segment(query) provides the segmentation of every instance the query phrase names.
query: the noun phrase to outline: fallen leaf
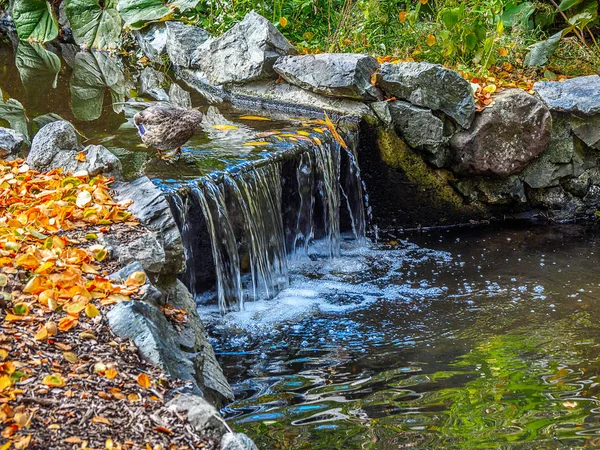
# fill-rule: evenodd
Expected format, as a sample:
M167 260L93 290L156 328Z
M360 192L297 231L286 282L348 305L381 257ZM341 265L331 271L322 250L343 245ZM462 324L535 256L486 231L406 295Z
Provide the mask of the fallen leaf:
M53 375L49 375L45 377L42 381L42 384L52 387L62 387L66 385L60 376L56 374Z
M140 373L137 378L137 383L142 387L147 389L150 387L151 383L151 382L148 376L144 373Z

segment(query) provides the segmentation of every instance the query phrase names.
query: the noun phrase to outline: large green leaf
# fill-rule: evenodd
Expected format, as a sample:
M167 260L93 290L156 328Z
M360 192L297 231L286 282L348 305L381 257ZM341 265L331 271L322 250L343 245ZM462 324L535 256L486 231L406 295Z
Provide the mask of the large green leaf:
M11 128L23 134L28 139L29 137L28 122L23 105L15 99L10 98L5 100L2 91L0 91L0 120L3 120L7 122Z
M177 7L183 10L188 9L192 9L196 8L196 7L200 1L201 0L174 0L170 2L170 5Z
M29 97L35 96L39 95L50 88L56 88L57 80L61 65L60 58L53 53L45 49L41 44L24 41L19 41L16 53L15 64L19 72L21 80Z
M163 20L170 16L171 16L171 11L161 0L119 0L118 5L118 9L127 27L134 29L138 29L143 28L148 22Z
M109 89L113 103L124 102L126 89L124 76L117 59L109 54L101 52L84 52L76 54L70 85L73 113L77 119L88 121L97 119L101 116L105 91ZM113 109L116 113L122 112L122 105L113 104Z
M544 66L557 48L563 33L562 31L553 35L548 39L537 43L530 47L530 51L526 56L524 62L525 66Z
M530 28L534 25L530 20L530 18L535 11L535 7L533 3L529 2L525 2L517 5L513 2L509 2L504 9L501 19L506 27L519 26L523 28Z
M105 0L102 7L99 0L66 0L65 11L71 25L74 38L76 43L87 48L104 49L112 49L117 48L117 44L121 33L121 19L117 10L117 0Z
M560 3L559 8L561 11L565 11L573 7L574 6L579 4L583 2L585 0L564 0Z
M13 7L13 19L17 30L18 38L26 40L31 40L37 42L47 42L58 36L58 25L53 13L51 5L44 0L15 0Z

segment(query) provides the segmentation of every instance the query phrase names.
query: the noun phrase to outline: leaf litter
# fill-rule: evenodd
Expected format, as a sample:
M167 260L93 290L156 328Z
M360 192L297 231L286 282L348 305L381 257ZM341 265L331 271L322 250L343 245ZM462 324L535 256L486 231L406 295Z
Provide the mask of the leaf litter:
M170 380L157 368L140 359L136 348L131 342L114 336L110 330L105 315L112 305L122 301L135 301L147 279L142 271L134 273L120 285L106 277L120 267L96 241L101 233L115 233L134 238L145 230L127 210L129 202L117 203L112 198L109 186L113 178L91 177L86 173L65 174L60 169L42 173L31 170L23 160L8 162L0 160L0 370L0 450L17 449L136 449L149 450L216 449L217 439L213 436L199 436L185 419L168 411L163 402L171 390L185 387L185 381ZM185 316L185 311L173 310L169 314L178 318Z

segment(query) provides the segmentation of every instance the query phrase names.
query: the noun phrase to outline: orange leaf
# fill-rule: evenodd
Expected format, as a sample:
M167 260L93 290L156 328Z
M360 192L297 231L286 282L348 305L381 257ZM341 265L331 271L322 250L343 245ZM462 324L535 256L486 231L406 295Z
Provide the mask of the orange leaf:
M110 379L111 379L115 378L118 374L118 372L117 370L113 368L110 368L105 371L105 376Z
M399 19L401 23L404 23L406 21L408 14L408 12L406 11L401 11L399 14Z
M78 320L76 318L70 317L65 317L60 319L58 325L58 329L62 331L67 331L72 328L76 326L78 324Z
M140 373L137 378L137 383L142 387L148 389L150 386L151 382L148 376L144 373Z
M433 34L429 34L427 37L426 41L425 41L428 46L430 47L436 44L436 39L434 35Z
M96 416L91 419L91 422L96 423L101 423L107 425L111 425L111 423L107 418L99 416Z
M86 158L86 154L82 152L78 152L76 156L76 160L81 162L85 162L87 157Z
M347 149L348 147L344 140L343 139L339 134L336 129L335 126L327 114L324 110L325 121L328 128L332 134L335 140L340 144L342 148Z

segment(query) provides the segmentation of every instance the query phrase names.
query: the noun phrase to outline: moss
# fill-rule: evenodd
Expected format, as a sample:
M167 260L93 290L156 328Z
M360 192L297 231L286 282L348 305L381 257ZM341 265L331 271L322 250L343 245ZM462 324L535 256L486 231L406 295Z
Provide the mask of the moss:
M449 185L454 176L445 170L435 170L428 166L425 161L391 130L380 127L377 131L377 142L382 159L388 165L404 173L408 181L417 185L430 203L431 207L452 210L448 212L459 212L465 214L474 213L474 207L464 204L462 197Z

